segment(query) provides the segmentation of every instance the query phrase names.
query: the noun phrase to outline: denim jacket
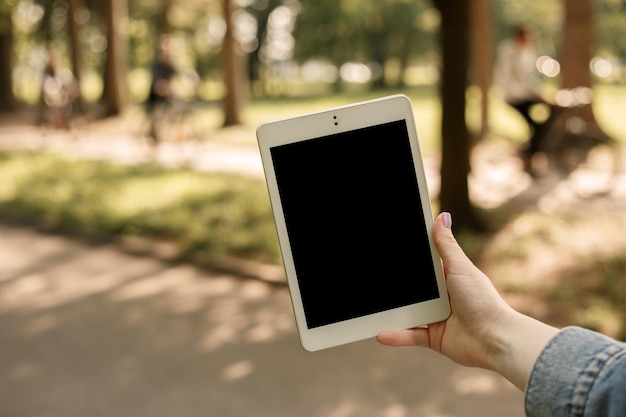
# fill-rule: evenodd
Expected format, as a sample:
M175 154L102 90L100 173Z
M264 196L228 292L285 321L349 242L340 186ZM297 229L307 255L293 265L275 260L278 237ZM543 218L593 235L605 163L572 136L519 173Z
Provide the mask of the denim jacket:
M603 416L616 417L626 416L626 345L594 332L576 327L569 327L560 331L546 346L534 366L526 391L526 413L528 417L557 417L566 416L599 417Z

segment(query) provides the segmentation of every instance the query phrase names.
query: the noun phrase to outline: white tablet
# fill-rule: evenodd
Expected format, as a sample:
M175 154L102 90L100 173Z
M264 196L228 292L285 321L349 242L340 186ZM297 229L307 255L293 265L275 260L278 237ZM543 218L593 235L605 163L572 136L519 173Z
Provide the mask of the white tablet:
M415 327L447 319L450 312L449 302L441 262L432 239L433 219L410 101L406 96L396 95L264 124L258 128L257 135L300 340L305 350L314 351L375 336L379 331Z

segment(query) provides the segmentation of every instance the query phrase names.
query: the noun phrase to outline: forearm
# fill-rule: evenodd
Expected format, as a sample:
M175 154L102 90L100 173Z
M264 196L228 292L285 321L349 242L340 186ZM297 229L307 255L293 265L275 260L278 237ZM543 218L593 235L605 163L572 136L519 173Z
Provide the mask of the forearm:
M488 341L487 369L488 368L502 375L521 390L525 390L533 368L539 356L546 345L557 333L558 329L547 325L532 318L515 311L510 311L505 320L501 320L494 326Z

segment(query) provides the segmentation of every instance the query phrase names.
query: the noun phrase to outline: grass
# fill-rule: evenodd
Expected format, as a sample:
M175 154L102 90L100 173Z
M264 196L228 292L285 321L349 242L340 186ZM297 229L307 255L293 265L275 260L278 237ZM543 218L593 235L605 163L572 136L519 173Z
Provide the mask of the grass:
M255 130L258 125L269 121L344 105L394 94L405 94L411 99L421 147L425 152L438 152L439 146L439 136L438 125L440 118L440 107L437 100L437 92L435 86L422 86L407 89L364 91L340 94L321 95L295 98L291 97L257 98L251 100L242 113L242 125L226 128L222 128L223 118L222 110L218 103L200 103L194 104L194 111L189 121L194 124L194 130L201 134L201 139L209 141L221 141L244 146L256 146ZM143 126L140 121L143 111L141 106L135 106L125 113L122 126L125 131L132 130L139 132Z
M149 164L129 166L100 161L74 161L49 153L0 153L0 214L13 219L31 221L46 229L104 237L136 236L174 243L180 256L199 253L238 256L276 263L280 260L269 202L265 185L261 180L231 175L200 173L182 169L172 170Z
M305 97L276 97L251 100L242 113L243 125L224 129L221 125L224 119L219 104L199 104L191 119L196 131L202 133L202 139L213 141L224 141L245 146L256 146L255 129L260 123L343 105L393 94L406 94L411 100L422 152L436 154L440 149L440 130L441 110L435 86L419 86L410 88L367 91L358 91L340 94L328 94ZM626 124L621 122L621 114L626 105L626 86L618 85L599 85L594 90L594 111L599 123L608 133L621 140L626 141ZM511 139L515 142L522 143L529 134L524 122L515 111L500 100L495 94L490 99L490 111L489 118L490 130L494 133ZM469 128L474 131L479 130L480 116L480 93L476 87L468 88L467 101L467 118ZM123 128L138 129L136 119L139 112L136 108L126 113L128 121Z
M578 325L596 330L626 341L626 238L621 231L626 218L626 212L609 199L603 202L584 200L573 204L564 204L556 211L547 212L532 208L519 212L501 229L489 237L476 261L517 309L557 326Z

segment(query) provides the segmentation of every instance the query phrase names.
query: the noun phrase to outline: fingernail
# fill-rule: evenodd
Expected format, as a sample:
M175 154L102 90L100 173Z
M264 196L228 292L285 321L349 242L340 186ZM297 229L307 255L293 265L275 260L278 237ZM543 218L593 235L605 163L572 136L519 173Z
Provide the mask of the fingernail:
M452 223L452 218L450 213L448 212L444 212L443 215L442 220L443 224L446 228L451 229Z

